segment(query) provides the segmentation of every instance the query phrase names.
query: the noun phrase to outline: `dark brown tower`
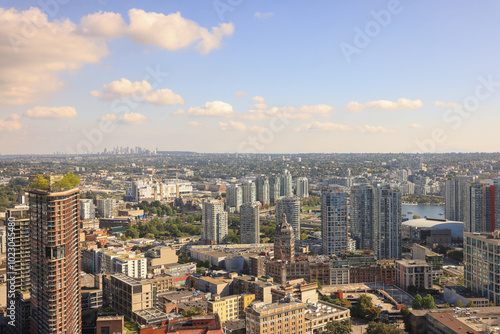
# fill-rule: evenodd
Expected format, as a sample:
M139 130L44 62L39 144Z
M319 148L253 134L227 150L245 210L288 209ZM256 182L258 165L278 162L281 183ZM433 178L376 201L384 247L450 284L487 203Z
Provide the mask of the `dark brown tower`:
M294 232L292 227L288 222L287 224L286 214L282 214L279 220L274 238L274 255L275 259L289 261L293 261L295 256L295 241Z
M50 333L58 334L81 333L81 329L80 265L80 245L79 241L80 223L79 205L80 189L72 187L63 188L57 186L57 182L52 187L54 177L47 177L51 186L37 188L36 184L30 189L29 196L31 235L31 307L32 311L31 334Z

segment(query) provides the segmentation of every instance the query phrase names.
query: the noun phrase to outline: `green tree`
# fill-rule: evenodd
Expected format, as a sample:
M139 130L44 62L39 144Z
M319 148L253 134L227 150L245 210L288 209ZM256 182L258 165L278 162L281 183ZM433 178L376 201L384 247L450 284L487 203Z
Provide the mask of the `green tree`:
M300 240L305 240L309 237L308 236L306 232L302 232L300 235Z
M457 307L461 307L460 308L464 307L464 305L462 301L460 300L453 306Z
M383 322L370 322L368 325L366 333L369 334L405 334L405 331L396 327L397 326L381 323Z
M203 308L199 307L195 307L197 308L192 308L185 310L182 311L182 315L185 317L191 317L195 315L199 315L204 313L204 312Z
M422 299L422 308L425 309L436 309L437 307L435 303L434 299L430 294L426 294L428 295Z
M421 295L417 294L413 300L412 304L412 308L415 310L418 310L423 309L423 299Z
M341 321L334 321L327 323L326 328L322 333L323 334L347 334L351 333L352 329L352 324L350 320L343 320Z
M408 306L404 305L401 309L401 311L400 311L403 318L404 323L406 332L410 332L410 318L411 314L409 309Z
M152 233L147 233L145 236L145 238L150 239L155 239L155 235Z
M364 294L359 296L356 304L353 308L353 316L365 318L372 321L378 318L381 310L377 307L374 307L372 300L368 295Z
M474 302L470 301L469 301L466 306L467 307L476 307L476 304Z

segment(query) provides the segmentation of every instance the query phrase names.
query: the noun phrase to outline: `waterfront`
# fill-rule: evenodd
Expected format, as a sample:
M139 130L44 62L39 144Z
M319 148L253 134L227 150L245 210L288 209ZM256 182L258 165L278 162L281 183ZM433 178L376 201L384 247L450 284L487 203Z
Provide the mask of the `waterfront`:
M402 205L402 214L407 214L407 216L402 218L412 219L414 214L419 215L422 219L425 216L432 218L440 218L444 219L444 205L427 205L419 204L417 205ZM412 211L414 213L408 214L408 211ZM443 215L438 214L443 212Z

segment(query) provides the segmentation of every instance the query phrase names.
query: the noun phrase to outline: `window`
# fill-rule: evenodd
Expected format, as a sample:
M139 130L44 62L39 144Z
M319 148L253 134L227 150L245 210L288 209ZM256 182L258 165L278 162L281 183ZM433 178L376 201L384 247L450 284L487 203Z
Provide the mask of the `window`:
M107 327L101 327L101 331L100 334L110 334L110 330L108 325Z

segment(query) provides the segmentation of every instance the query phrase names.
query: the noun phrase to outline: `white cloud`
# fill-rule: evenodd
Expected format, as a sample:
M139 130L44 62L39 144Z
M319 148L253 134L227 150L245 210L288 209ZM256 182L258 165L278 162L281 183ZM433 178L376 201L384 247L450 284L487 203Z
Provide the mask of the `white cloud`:
M109 12L105 12L99 11L99 12L85 16L81 19L80 24L80 29L83 34L93 35L108 38L114 38L122 36L125 32L127 28L127 24L119 13Z
M240 90L240 91L235 92L235 96L238 98L239 98L245 95L248 95L248 93L244 91Z
M58 91L64 86L64 82L58 77L61 72L76 73L84 64L97 63L104 57L108 55L108 50L103 40L80 34L77 25L68 20L55 20L49 23L47 15L38 8L33 7L24 11L19 11L15 9L0 9L0 72L0 104L9 105L25 105L39 102L49 94Z
M420 124L414 123L412 124L410 124L410 128L420 128Z
M287 107L269 107L265 102L264 96L255 96L250 99L256 102L248 112L244 113L239 113L239 116L244 119L255 120L260 120L268 118L276 117L292 119L311 119L313 114L319 114L326 117L335 110L335 108L326 104L312 105L304 105L298 108L289 106Z
M266 127L256 126L252 126L250 129L251 132L262 132L266 131L267 128Z
M113 121L118 119L118 118L117 114L113 113L109 113L105 115L100 118L100 120L105 121Z
M139 113L132 113L134 112L126 114L123 117L122 122L126 124L132 124L136 125L141 124L149 120L148 119L146 116L145 116Z
M436 102L435 100L435 106L441 107L447 109L459 108L461 105L458 103L448 102L448 103L441 101L437 100Z
M202 116L230 116L234 114L232 105L222 101L212 101L204 103L206 104L202 107L191 107L186 111L182 109L177 109L179 110L174 111L174 115Z
M19 122L20 116L16 114L11 114L8 118L4 119L0 119L0 131L14 131L19 130L22 128L22 124Z
M308 124L304 124L294 129L295 132L306 131L348 131L352 129L352 128L346 125L337 124L330 122L321 122L315 121L313 122Z
M184 100L180 95L175 93L171 90L166 88L164 89L153 90L151 85L147 80L132 82L127 79L123 78L120 80L114 81L108 84L104 84L102 93L96 90L90 91L90 96L97 97L103 100L112 100L134 96L139 101L150 103L161 106L165 106L175 104L184 104Z
M387 129L381 126L377 126L366 125L362 126L358 126L357 128L360 132L365 133L396 133L396 131Z
M61 107L49 107L37 106L25 112L24 116L31 118L59 119L66 118L77 118L78 116L76 111L74 107L67 106Z
M255 96L251 98L251 101L253 101L261 103L265 103L265 101L264 97L260 96Z
M273 16L275 14L272 12L263 13L261 12L257 12L254 14L254 18L255 17L259 19L267 19Z
M193 127L204 127L204 124L194 121L191 121L187 123L188 126Z
M352 112L359 112L365 109L384 110L412 109L418 109L423 107L423 104L421 100L410 100L405 98L401 98L396 101L383 100L379 100L362 103L355 101L350 102L347 107L347 111Z
M229 123L219 122L219 126L222 131L232 131L243 132L247 130L247 126L244 123L236 121L229 121Z
M155 46L161 49L165 49L173 51L185 49L194 45L195 50L202 54L206 54L213 50L222 47L222 40L224 36L231 36L234 32L234 27L232 23L222 23L218 26L208 29L200 26L197 22L183 18L180 12L173 13L166 15L162 13L150 12L133 8L128 11L130 23L128 27L120 14L107 12L100 12L84 17L81 22L81 30L89 34L109 38L114 37L127 36L134 42L139 44Z
M309 106L303 105L305 106L300 107L300 112L308 114L323 114L323 115L331 113L335 110L335 108L331 106L325 104L321 104L319 105L313 105Z

